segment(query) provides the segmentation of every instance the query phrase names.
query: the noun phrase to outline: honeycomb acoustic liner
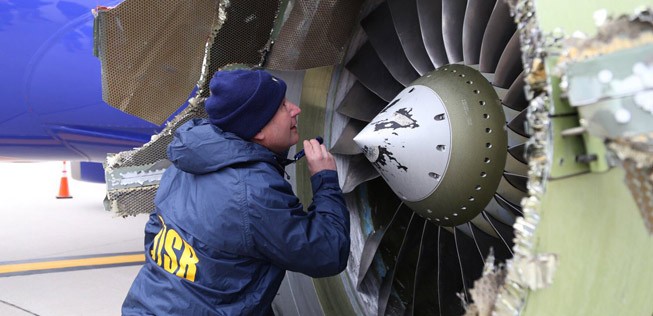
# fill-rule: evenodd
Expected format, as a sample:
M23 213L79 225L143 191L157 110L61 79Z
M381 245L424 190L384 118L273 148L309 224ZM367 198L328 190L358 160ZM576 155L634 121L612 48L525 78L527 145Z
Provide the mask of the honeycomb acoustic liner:
M299 70L335 64L341 61L363 0L295 0L288 17L284 23L268 57L267 68L279 70Z
M101 61L103 98L106 103L120 110L160 125L185 102L199 78L203 63L207 38L211 35L213 20L217 18L217 2L213 0L197 0L161 1L155 4L145 0L128 0L113 8L98 11L95 21L97 54Z
M216 71L232 64L238 64L250 67L261 66L264 62L265 57L270 48L271 38L279 10L279 1L267 1L242 0L238 1L221 2L221 6L224 6L225 18L212 43L207 57L208 69L208 78L201 87L203 97L209 96L207 86L210 78Z

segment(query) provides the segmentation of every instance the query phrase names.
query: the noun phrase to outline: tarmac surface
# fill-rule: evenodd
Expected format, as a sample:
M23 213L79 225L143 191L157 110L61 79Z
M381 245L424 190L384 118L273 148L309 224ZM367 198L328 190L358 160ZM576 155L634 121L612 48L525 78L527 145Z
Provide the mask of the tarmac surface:
M144 214L134 217L122 218L104 210L105 184L90 183L73 180L70 176L69 164L67 176L70 199L58 199L64 163L57 161L30 163L0 163L0 283L0 315L11 316L40 315L44 316L101 315L119 315L122 302L143 261L143 229L148 216Z

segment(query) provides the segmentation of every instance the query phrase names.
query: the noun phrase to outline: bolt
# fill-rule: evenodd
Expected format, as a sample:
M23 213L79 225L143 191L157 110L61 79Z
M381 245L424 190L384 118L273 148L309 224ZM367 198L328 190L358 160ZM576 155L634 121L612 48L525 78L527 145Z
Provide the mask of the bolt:
M650 113L653 113L653 99L651 99L653 96L653 91L642 91L638 93L634 96L634 100L637 105L644 110Z
M601 70L598 75L598 78L601 83L607 83L611 81L613 77L613 73L611 71L607 70Z
M644 63L640 62L634 64L632 70L635 74L639 75L644 74L647 72L648 68Z
M579 155L576 157L576 161L580 163L589 163L597 160L598 158L596 154L590 154L588 155Z
M624 124L628 123L631 119L631 113L627 110L622 108L620 109L619 109L614 113L614 117L617 122L623 124Z

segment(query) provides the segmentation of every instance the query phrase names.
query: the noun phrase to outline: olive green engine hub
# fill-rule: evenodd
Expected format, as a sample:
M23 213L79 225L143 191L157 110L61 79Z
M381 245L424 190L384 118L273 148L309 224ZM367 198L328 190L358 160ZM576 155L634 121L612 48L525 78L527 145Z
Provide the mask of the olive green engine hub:
M409 85L388 104L354 139L365 155L400 199L415 212L433 223L444 226L455 226L468 222L481 212L493 196L501 180L507 153L507 137L505 129L505 118L500 100L491 84L475 69L462 65L446 65L426 74Z

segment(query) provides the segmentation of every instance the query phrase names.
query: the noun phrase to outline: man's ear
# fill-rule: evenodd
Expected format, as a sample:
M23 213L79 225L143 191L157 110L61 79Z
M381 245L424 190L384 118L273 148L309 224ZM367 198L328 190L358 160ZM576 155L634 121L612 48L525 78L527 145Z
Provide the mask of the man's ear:
M260 142L264 140L265 138L265 134L261 131L260 131L252 137L252 140L258 142Z

